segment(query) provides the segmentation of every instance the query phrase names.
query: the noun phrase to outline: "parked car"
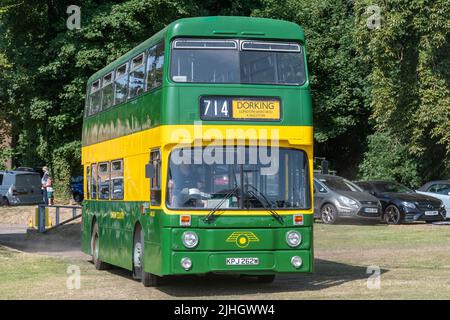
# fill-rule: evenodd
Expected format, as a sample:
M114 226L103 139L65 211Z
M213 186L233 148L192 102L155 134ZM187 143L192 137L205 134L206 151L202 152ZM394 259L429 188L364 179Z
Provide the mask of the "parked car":
M383 209L383 220L388 223L399 224L403 222L424 221L428 223L445 220L446 212L443 202L436 198L426 195L420 194L398 183L389 181L365 181L363 182L356 182L361 188L377 197L380 201Z
M77 176L71 178L70 186L71 188L73 198L77 203L81 203L82 202L84 198L83 181L83 176Z
M338 176L323 174L315 174L314 179L314 218L320 218L324 223L331 224L340 218L369 218L379 220L381 215L381 205L377 198L365 192L359 187L347 179Z
M0 205L10 205L33 204L38 204L43 203L43 198L41 188L41 178L39 173L24 171L0 171Z
M450 219L450 180L441 180L437 181L431 181L423 185L423 186L416 190L416 192L422 194L434 197L440 199L444 204L446 211L446 219Z

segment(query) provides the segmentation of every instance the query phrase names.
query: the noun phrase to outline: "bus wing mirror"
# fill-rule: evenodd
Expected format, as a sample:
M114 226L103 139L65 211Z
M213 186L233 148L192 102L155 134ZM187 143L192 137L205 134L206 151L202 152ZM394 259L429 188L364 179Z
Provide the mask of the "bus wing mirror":
M153 177L154 179L155 173L155 169L153 165L154 164L149 163L147 165L146 163L145 172L146 178L152 179Z

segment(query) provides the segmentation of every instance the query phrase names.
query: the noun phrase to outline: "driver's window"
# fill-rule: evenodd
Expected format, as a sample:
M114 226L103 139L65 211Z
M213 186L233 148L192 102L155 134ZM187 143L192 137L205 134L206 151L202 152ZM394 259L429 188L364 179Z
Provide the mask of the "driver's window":
M157 206L161 204L161 159L160 150L158 149L156 150L152 150L150 154L150 163L153 165L154 169L154 175L150 182L150 191L151 205Z

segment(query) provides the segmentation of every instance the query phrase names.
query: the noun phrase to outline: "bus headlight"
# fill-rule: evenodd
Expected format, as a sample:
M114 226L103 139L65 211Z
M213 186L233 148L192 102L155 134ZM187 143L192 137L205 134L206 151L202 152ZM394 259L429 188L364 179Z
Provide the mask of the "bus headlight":
M187 248L195 248L198 244L199 240L198 236L195 232L191 231L187 231L182 234L182 239L183 245Z
M296 247L300 244L302 240L302 236L301 235L298 231L293 230L286 232L286 240L287 244L291 247Z
M181 259L180 263L183 269L187 271L191 269L192 267L192 260L190 258L186 257L185 257Z
M291 262L292 266L293 266L298 269L299 268L301 267L303 263L301 257L297 256L294 256L291 258Z

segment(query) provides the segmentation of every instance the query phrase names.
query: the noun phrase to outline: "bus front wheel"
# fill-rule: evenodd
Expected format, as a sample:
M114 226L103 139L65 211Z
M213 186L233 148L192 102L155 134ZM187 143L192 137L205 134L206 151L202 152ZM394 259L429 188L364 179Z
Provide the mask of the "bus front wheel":
M104 270L109 269L110 265L104 262L99 259L99 243L100 245L99 239L98 224L95 222L92 233L91 242L91 246L92 260L96 269L99 270Z
M133 278L137 280L141 280L141 281L145 287L154 287L158 286L160 281L160 277L144 271L145 244L144 239L144 234L139 225L135 231L134 237L133 248L133 255L132 259L133 265Z

